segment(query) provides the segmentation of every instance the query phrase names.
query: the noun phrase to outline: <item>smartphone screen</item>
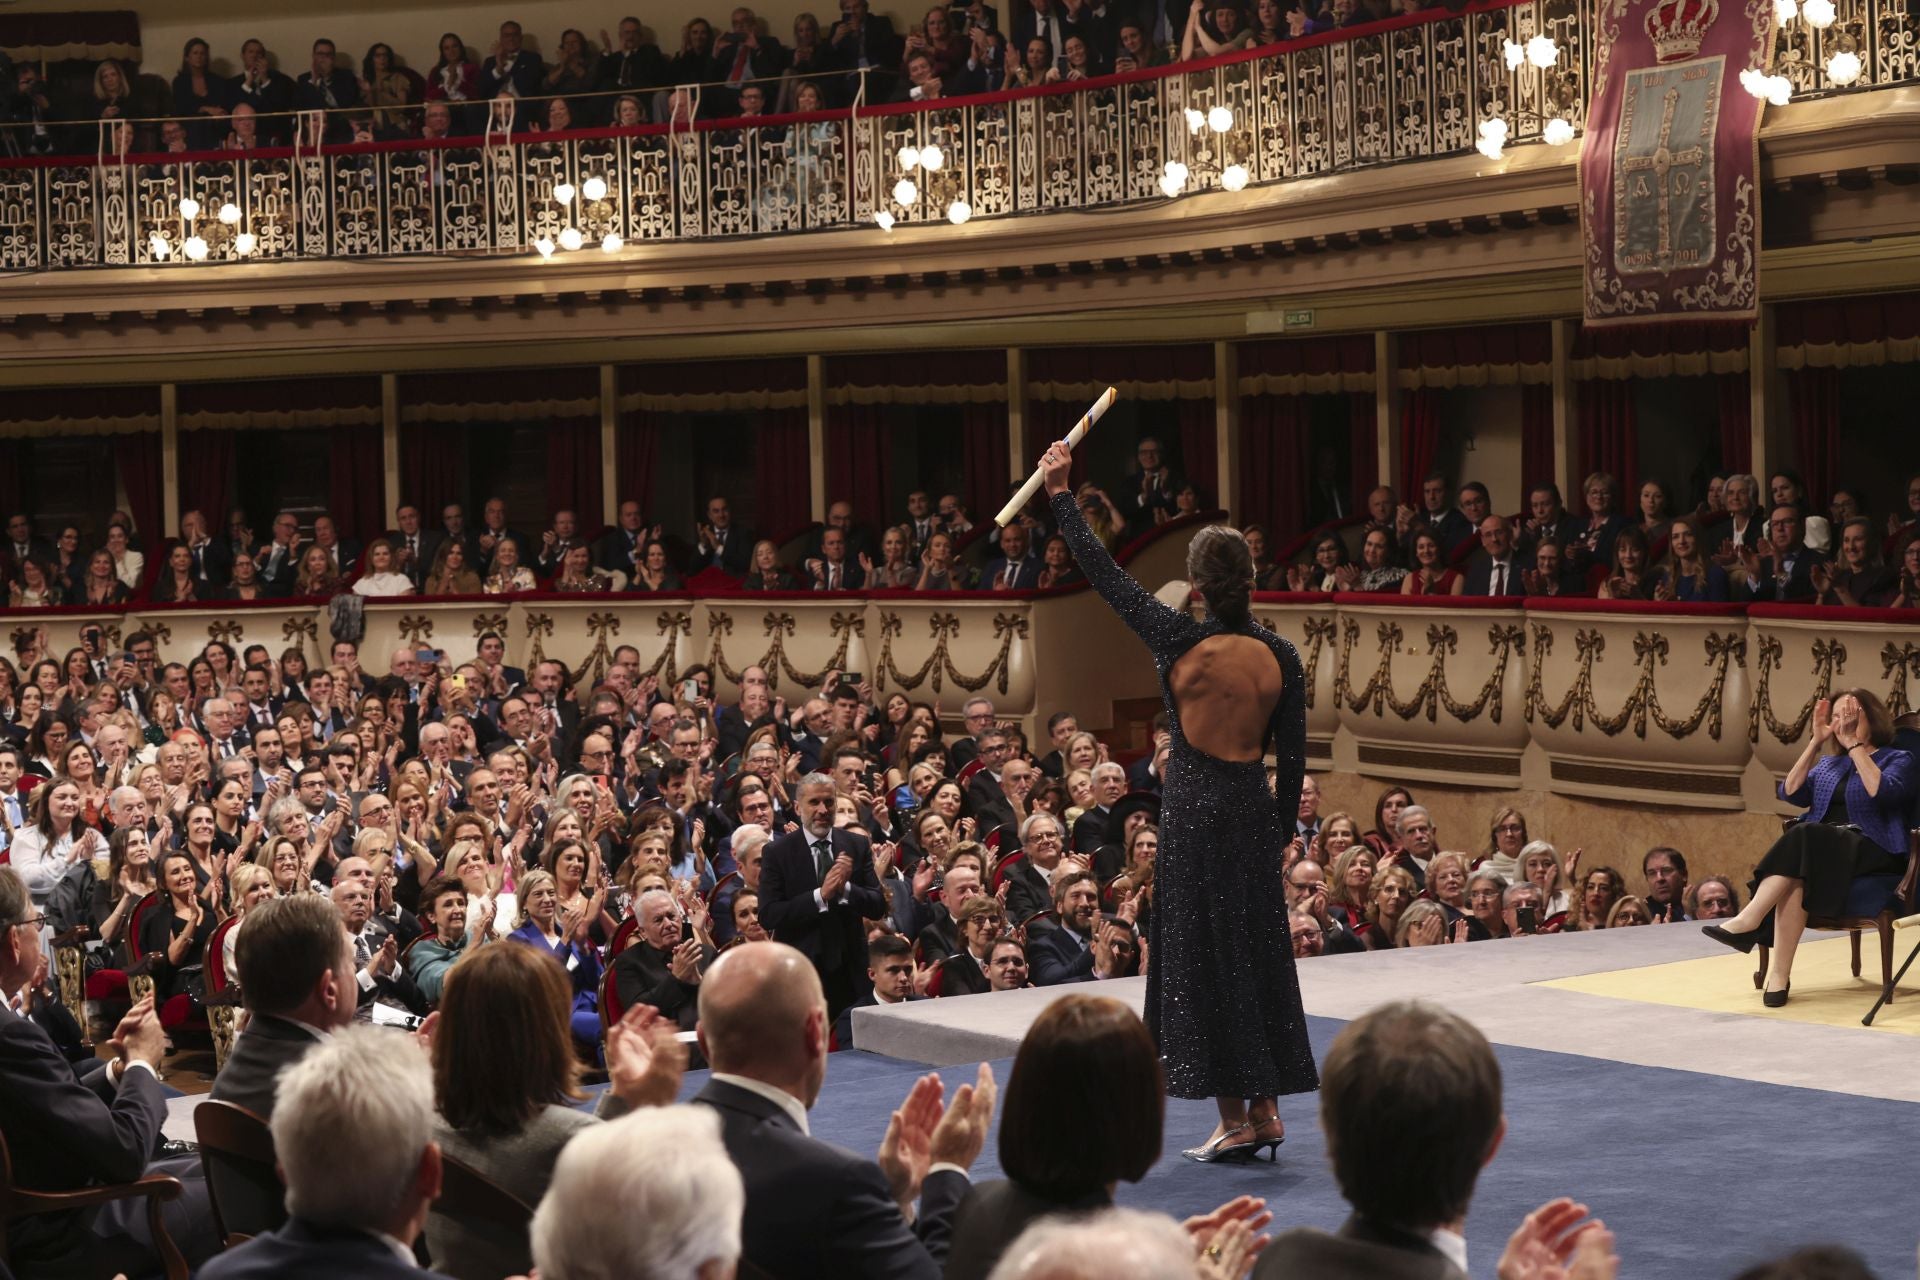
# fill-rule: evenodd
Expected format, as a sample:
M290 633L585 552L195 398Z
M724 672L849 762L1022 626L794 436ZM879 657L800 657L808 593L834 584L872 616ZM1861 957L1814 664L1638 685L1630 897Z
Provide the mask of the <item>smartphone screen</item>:
M1516 923L1521 931L1527 933L1535 933L1538 928L1538 912L1533 906L1523 906L1516 909Z

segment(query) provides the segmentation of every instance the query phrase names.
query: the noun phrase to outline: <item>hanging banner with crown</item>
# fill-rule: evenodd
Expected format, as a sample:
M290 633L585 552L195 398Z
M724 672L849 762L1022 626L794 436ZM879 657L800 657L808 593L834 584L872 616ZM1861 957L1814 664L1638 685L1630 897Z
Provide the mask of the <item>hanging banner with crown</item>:
M1756 318L1760 222L1757 131L1764 102L1743 89L1740 76L1750 68L1765 67L1773 36L1773 0L1598 0L1593 90L1580 157L1585 319L1589 326Z

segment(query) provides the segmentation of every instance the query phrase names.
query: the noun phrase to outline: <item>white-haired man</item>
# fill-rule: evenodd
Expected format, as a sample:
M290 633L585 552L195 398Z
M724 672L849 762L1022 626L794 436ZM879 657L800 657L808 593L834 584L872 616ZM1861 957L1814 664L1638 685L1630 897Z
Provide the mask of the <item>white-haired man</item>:
M1411 804L1402 809L1397 819L1396 830L1400 839L1400 853L1393 863L1408 871L1414 878L1417 889L1424 889L1426 868L1429 862L1439 851L1437 827L1430 813L1423 805Z
M1110 1209L1084 1217L1048 1216L1037 1221L1014 1240L990 1274L989 1280L1103 1280L1121 1274L1132 1280L1189 1280L1196 1275L1193 1237L1175 1221L1163 1215L1131 1209ZM1224 1241L1221 1255L1204 1275L1241 1275L1251 1244L1235 1243L1242 1269L1228 1270Z
M1075 821L1072 832L1072 844L1074 852L1091 854L1106 842L1108 823L1113 807L1125 796L1128 784L1126 771L1119 763L1108 761L1095 765L1092 774L1095 804L1091 806Z
M410 1036L372 1027L349 1027L335 1033L281 1075L271 1126L277 1163L286 1188L288 1223L216 1258L199 1273L204 1280L319 1280L350 1276L380 1280L419 1280L439 1274L418 1269L411 1248L442 1185L442 1155L431 1134L435 1103L430 1061Z
M704 1107L650 1108L579 1132L563 1149L531 1226L532 1255L541 1280L594 1280L613 1275L635 1280L721 1280L733 1276L741 1250L741 1224L745 1199L744 1185L724 1146L717 1114Z

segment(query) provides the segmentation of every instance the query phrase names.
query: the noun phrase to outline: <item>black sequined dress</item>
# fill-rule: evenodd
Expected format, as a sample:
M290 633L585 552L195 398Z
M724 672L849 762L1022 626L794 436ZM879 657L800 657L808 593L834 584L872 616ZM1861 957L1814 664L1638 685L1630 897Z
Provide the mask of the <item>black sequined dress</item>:
M1086 524L1070 493L1051 498L1052 513L1086 576L1123 621L1147 644L1156 662L1173 740L1163 785L1145 1017L1162 1053L1169 1095L1185 1098L1274 1096L1315 1090L1319 1081L1306 1029L1288 928L1281 863L1304 774L1304 675L1292 644L1252 622L1238 631L1270 647L1283 670L1284 686L1266 733L1278 763L1277 795L1268 787L1264 762L1224 762L1187 743L1166 677L1173 664L1199 641L1229 631L1212 617L1201 623L1164 605L1115 564Z

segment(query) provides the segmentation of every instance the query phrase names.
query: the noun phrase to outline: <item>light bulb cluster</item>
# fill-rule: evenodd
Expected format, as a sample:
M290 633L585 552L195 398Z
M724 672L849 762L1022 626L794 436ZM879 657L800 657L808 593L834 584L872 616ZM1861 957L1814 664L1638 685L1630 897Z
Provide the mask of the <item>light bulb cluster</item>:
M1833 26L1839 18L1835 0L1773 0L1773 10L1777 25L1783 27L1801 18L1813 29L1823 31ZM1853 37L1843 33L1835 42L1839 47L1829 55L1823 69L1828 83L1835 86L1848 86L1858 81L1865 68ZM1789 77L1760 68L1749 68L1740 74L1741 85L1753 96L1776 106L1785 106L1792 100L1793 86Z
M1197 134L1206 129L1218 134L1228 133L1234 126L1236 118L1232 109L1224 105L1217 105L1205 112L1193 107L1186 108L1183 113L1190 134Z
M896 152L895 159L903 173L891 190L893 201L903 212L911 208L921 197L924 187L912 177L916 170L926 174L934 174L944 169L946 157L940 145L930 143L922 147L904 145ZM964 199L957 197L947 205L946 216L951 225L959 226L970 220L974 212ZM875 224L889 233L897 222L891 210L878 209L873 214Z
M1508 39L1503 42L1503 56L1508 70L1517 72L1524 64L1544 70L1557 64L1560 51L1554 40L1547 35L1535 35L1523 43Z
M1509 126L1504 119L1496 116L1484 119L1478 124L1476 150L1491 160L1501 159L1509 132Z
M175 206L183 224L177 245L163 230L156 229L149 234L149 253L155 261L170 261L176 250L185 261L200 263L213 256L214 244L196 225L206 208L193 196L182 196ZM258 250L258 237L251 232L237 229L243 225L245 214L239 206L231 200L223 202L213 214L221 229L213 233L216 241L230 237L235 256L248 258Z
M589 226L596 222L610 225L597 242L603 253L616 254L624 248L624 240L611 226L611 211L605 205L609 190L606 180L597 174L586 178L578 187L564 180L555 184L550 193L552 201L562 207L567 219L566 225L553 237L541 236L534 240L532 247L542 260L550 260L557 251L576 252L588 243L588 232L574 222ZM582 202L578 219L574 217L576 200Z
M1162 177L1159 184L1164 194L1170 198L1176 197L1182 193L1190 175L1189 167L1177 160L1168 160L1165 165Z

